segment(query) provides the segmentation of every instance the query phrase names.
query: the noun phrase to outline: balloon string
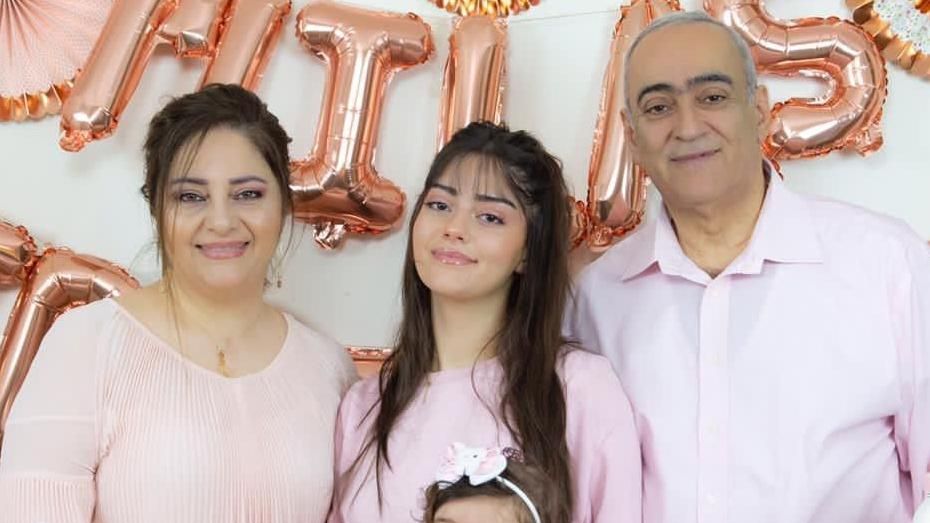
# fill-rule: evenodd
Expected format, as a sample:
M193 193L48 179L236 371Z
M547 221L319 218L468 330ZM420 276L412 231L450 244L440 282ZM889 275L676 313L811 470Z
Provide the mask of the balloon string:
M620 12L620 8L618 8L597 10L548 16L519 19L512 21L508 21L508 25L514 25L530 23L554 19L573 18L592 15L605 14L618 15Z

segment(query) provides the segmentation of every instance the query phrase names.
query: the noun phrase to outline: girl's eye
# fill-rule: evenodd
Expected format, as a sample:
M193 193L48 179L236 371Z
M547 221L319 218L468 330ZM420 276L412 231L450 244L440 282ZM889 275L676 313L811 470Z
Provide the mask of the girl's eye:
M254 200L262 198L263 194L261 190L243 190L235 195L235 199L240 200Z
M449 206L447 203L440 201L430 201L425 204L427 208L437 211L444 211L449 210Z
M483 223L499 225L503 225L504 223L503 219L496 215L491 213L483 213L478 216L479 220L483 222Z
M205 197L195 192L183 191L178 194L177 200L183 203L201 202L205 201Z

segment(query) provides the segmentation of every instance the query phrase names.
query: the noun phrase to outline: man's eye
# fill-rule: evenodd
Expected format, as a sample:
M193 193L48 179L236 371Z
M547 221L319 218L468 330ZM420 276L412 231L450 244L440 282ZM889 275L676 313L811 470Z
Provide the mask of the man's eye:
M654 104L647 107L644 112L650 115L660 115L665 113L669 111L670 107L666 104Z

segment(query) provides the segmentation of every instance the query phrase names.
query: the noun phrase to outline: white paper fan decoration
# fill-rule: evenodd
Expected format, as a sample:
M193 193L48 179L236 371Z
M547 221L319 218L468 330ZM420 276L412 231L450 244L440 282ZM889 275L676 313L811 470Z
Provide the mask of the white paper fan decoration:
M57 113L70 88L70 82L89 55L108 15L113 0L0 0L0 121L21 121L27 118L40 118L46 115Z

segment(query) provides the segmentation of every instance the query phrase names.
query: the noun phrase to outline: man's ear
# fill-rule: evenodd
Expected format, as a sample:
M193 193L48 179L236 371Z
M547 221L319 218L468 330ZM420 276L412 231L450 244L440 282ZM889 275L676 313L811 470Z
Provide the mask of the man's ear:
M629 147L635 161L638 161L638 153L637 138L632 120L627 109L625 108L621 110L621 117L623 125L624 135L624 139Z
M771 121L771 111L768 90L764 85L760 85L756 88L754 104L757 115L757 134L761 143L763 143L768 135Z

